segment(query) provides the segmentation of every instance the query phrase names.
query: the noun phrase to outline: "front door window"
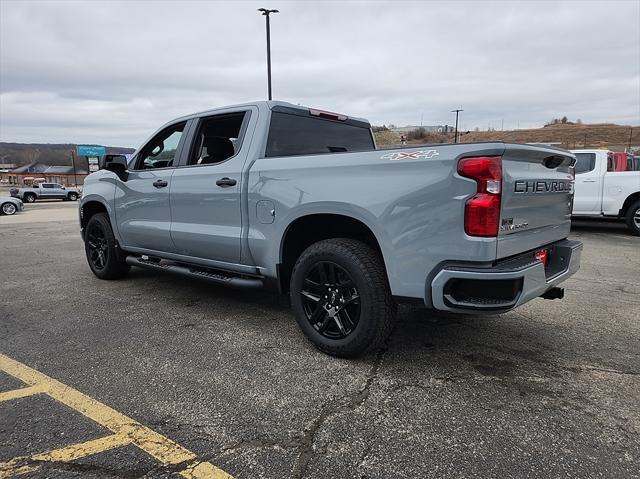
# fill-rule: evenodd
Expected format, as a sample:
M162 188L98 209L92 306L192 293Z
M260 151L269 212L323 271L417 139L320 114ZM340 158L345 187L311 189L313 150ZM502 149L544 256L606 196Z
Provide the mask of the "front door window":
M145 146L140 155L137 162L136 169L142 170L164 168L175 166L177 151L186 123L180 123L165 130L155 137Z

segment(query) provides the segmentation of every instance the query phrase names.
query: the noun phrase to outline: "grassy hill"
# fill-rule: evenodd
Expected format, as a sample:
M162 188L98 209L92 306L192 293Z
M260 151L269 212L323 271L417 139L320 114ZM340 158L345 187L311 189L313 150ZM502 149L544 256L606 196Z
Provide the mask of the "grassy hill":
M520 143L558 143L558 146L569 149L588 148L608 148L615 151L623 151L628 145L631 134L631 146L640 146L640 127L609 124L555 124L536 129L526 129L506 131L500 131L460 132L460 142L495 141L500 141ZM433 133L425 132L424 136L410 140L408 144L439 143L449 143L454 141L454 133ZM400 144L400 135L391 131L383 131L375 134L377 143L382 146Z
M44 163L50 165L71 165L71 151L76 148L76 144L35 144L13 143L0 142L0 163L12 163L20 166L34 162ZM112 154L124 154L133 153L135 149L120 147L107 147L107 153Z

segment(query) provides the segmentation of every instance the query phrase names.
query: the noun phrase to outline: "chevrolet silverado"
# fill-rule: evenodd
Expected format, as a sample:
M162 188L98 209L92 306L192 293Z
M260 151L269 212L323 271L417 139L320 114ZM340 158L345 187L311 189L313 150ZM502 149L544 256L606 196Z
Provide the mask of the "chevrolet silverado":
M298 324L311 343L328 354L354 358L383 343L392 329L399 301L413 301L435 310L463 313L502 313L536 298L557 299L565 293L558 285L578 270L582 244L568 239L571 220L575 158L569 151L548 147L498 143L440 144L377 150L369 122L363 119L274 101L261 101L188 115L165 124L127 161L122 155L105 156L101 170L86 177L79 207L81 232L89 267L98 278L109 280L125 277L131 265L248 289L264 287L289 295Z

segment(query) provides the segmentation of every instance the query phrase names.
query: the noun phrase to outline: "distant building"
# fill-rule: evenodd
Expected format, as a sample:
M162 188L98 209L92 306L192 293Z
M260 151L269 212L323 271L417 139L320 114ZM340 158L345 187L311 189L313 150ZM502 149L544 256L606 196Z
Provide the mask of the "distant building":
M84 178L89 174L86 169L76 167L75 175L72 166L52 166L41 163L30 163L30 164L15 168L5 171L0 169L0 183L4 184L19 185L30 185L36 182L44 182L59 183L67 186L83 184Z

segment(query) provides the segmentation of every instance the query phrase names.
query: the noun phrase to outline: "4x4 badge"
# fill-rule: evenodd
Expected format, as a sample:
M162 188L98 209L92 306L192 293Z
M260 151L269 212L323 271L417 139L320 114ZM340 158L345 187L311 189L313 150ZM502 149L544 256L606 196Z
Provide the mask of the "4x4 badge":
M396 161L404 159L432 158L440 154L435 150L419 150L421 151L401 152L396 152L388 153L382 156L381 155L381 159Z

